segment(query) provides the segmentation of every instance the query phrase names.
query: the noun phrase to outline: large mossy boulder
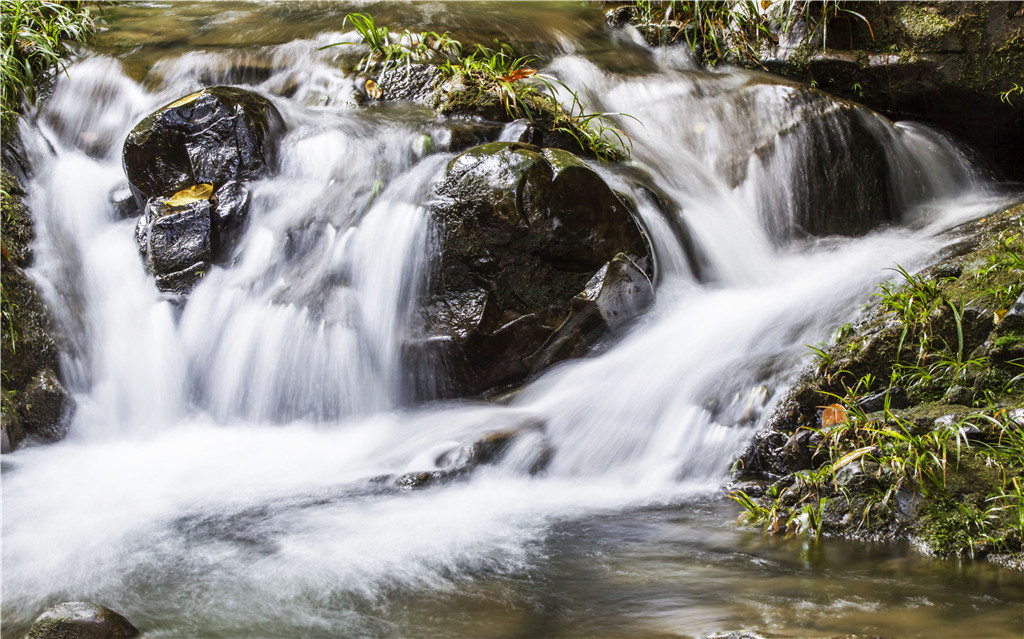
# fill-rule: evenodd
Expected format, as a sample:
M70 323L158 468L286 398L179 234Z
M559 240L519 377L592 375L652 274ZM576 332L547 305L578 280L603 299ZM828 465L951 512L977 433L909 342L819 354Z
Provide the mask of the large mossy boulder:
M524 144L498 142L475 147L454 158L437 188L431 211L438 235L439 256L421 307L421 332L408 351L421 368L430 366L434 374L418 375L416 389L420 396L457 396L482 394L516 384L556 361L584 353L604 335L636 317L653 299L653 256L646 236L629 208L592 169L570 152ZM422 380L435 380L433 387Z
M117 612L98 604L83 602L65 602L48 608L35 621L30 629L26 639L127 639L138 636L139 632L130 622Z
M249 201L244 182L263 177L271 171L277 137L283 129L283 121L277 109L265 98L253 92L231 87L215 86L184 97L163 107L141 121L129 135L124 145L123 164L136 204L144 210L137 231L138 244L148 267L161 291L188 294L212 263L228 258L244 226Z

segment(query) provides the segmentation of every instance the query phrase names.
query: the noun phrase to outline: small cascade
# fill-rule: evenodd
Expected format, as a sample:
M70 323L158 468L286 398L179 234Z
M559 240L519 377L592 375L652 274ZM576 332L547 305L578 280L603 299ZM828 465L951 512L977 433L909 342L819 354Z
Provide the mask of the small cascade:
M379 621L388 602L487 590L543 575L545 558L565 522L616 515L651 506L697 503L728 480L729 466L809 352L862 304L895 261L912 270L942 245L934 230L998 207L982 176L950 141L920 124L893 124L858 106L743 71L697 71L662 55L651 73L620 75L606 71L569 42L545 72L586 91L592 110L632 115L616 119L633 141L629 166L594 166L614 188L634 199L659 265L656 303L635 325L583 357L560 363L500 401L415 402L409 390L423 370L406 370L402 351L413 330L415 307L437 255L429 209L434 187L455 155L449 124L419 104L361 104L350 53L321 48L347 36L321 32L252 51L199 51L163 58L140 85L107 56L87 55L58 80L53 96L23 134L35 174L29 198L38 223L33 274L67 337L62 370L79 407L67 441L18 451L4 460L3 584L4 622L20 627L33 617L38 600L67 598L129 602L127 617L179 636L208 633L326 636L408 634L401 620ZM160 106L212 82L239 85L271 99L287 123L272 176L251 183L248 226L231 258L212 267L186 301L159 293L138 252L134 218L121 219L110 194L126 186L119 150L135 123ZM511 441L501 461L433 483L414 482L446 470L476 442Z

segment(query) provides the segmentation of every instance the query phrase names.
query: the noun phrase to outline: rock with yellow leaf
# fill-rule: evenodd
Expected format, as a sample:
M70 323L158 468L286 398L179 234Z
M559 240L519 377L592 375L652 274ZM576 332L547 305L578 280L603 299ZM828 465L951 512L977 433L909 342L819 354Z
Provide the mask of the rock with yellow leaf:
M189 186L168 197L154 197L149 200L136 228L136 240L149 272L155 276L157 286L161 291L187 295L213 263L221 263L229 261L244 228L249 198L247 189L238 182L230 181L215 191L212 184L200 184Z
M252 180L266 175L272 165L276 140L283 128L283 119L271 102L257 93L233 87L215 86L181 98L159 109L141 121L127 137L123 150L123 166L140 209L152 197L167 197L193 185L210 184L215 190L230 181Z
M183 294L189 293L213 261L212 233L212 208L208 191L206 197L196 196L205 192L205 184L181 191L168 199L154 198L150 200L137 229L137 239L148 269L156 278L157 285L162 291Z
M283 129L283 122L276 108L263 96L243 89L219 86L207 88L166 105L141 121L129 135L124 146L123 163L137 206L145 209L135 232L140 250L160 290L183 295L188 294L213 263L230 259L244 227L249 200L245 182L268 175L273 162L273 152L277 137Z

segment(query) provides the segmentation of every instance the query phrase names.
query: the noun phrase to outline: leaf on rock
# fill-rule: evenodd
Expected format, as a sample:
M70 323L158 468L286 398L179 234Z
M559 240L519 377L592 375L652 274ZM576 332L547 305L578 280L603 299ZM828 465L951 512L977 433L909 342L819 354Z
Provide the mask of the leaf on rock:
M509 83L532 76L532 75L536 74L536 70L531 68L519 68L506 75L498 76L498 80Z
M369 96L375 99L381 99L383 93L382 90L378 84L372 80L368 79L365 84L365 90Z
M206 89L199 91L181 98L178 100L168 105L164 108L172 108L184 105L194 101L204 93Z
M179 191L165 200L166 204L173 207L178 207L187 205L200 200L209 200L213 194L213 184L202 183Z
M844 407L839 404L835 403L825 407L821 417L821 423L823 428L847 422L847 413Z

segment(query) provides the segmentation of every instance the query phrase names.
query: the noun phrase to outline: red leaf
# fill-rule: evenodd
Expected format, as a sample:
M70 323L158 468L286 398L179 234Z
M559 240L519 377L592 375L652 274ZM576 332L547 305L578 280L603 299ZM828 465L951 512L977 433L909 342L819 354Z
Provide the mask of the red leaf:
M536 70L531 68L520 68L513 71L509 75L498 76L498 79L505 82L513 82L517 80L532 76L536 73Z

